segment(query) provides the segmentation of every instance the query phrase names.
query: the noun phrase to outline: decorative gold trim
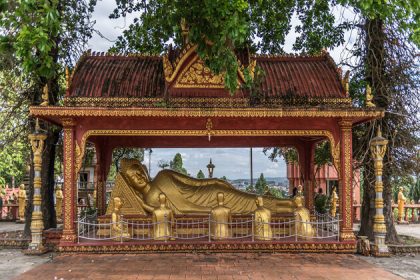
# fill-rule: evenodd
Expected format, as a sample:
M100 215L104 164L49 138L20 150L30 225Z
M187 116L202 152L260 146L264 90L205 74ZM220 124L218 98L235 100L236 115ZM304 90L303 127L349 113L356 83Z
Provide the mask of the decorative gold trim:
M347 119L342 119L339 123L342 135L341 136L343 143L343 149L344 173L341 177L344 186L343 186L345 205L344 213L340 213L345 215L345 219L341 234L344 236L346 229L350 232L344 237L348 239L350 235L354 240L354 235L352 231L352 215L351 217L352 209L351 193L352 191L352 144L352 122Z
M166 53L165 57L164 55L163 63L165 75L165 80L168 82L172 82L177 75L186 59L189 58L190 54L194 52L198 46L194 45L188 44L182 51L179 55L180 58L177 58L175 65L172 65L169 60Z
M162 104L169 108L177 108L181 107L194 108L250 108L250 99L246 97L221 97L216 98L196 97L187 98L177 97L173 97L166 100L161 97L65 97L64 102L65 106L72 107L112 107L110 108L127 107L156 108L161 108ZM350 107L352 102L351 98L318 98L310 97L301 102L303 104L312 106L327 105L334 107ZM283 98L279 97L271 97L262 101L260 105L269 108L285 106L290 106L289 102Z
M109 108L101 107L97 108L85 107L54 107L56 106L45 107L31 106L29 115L37 117L47 117L51 116L64 117L208 117L224 117L228 118L233 117L249 118L284 117L298 117L302 118L307 117L313 118L317 117L330 118L334 117L353 118L362 117L379 118L384 116L384 110L346 109L320 109L316 108L308 109L291 108L287 109L281 108L276 109L264 108L246 108L242 109L234 108L215 108L211 109L187 108L131 108L128 110L125 108Z
M99 245L89 244L59 246L58 249L60 252L75 253L125 253L176 252L272 252L295 253L307 252L308 253L356 253L356 242L348 242L344 243L340 242L318 243L283 243L265 242L261 242L250 242L224 243L220 242L182 243L176 243L170 242L162 243L158 242L150 243L140 243L130 244L126 243L122 244L118 243L103 244Z

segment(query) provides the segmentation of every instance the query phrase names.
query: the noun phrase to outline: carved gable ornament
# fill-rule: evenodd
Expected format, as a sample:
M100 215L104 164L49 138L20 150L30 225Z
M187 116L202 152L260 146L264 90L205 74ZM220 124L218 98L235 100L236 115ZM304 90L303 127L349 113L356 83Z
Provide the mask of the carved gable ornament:
M216 75L205 65L196 52L196 46L189 44L183 48L174 62L171 62L167 53L163 58L163 63L165 79L171 88L181 88L185 89L189 88L194 89L200 88L217 89L225 89L224 80L224 75L223 73ZM239 62L240 67L238 69L238 86L245 82L244 71L245 67ZM255 59L250 62L250 73L253 78L256 63Z

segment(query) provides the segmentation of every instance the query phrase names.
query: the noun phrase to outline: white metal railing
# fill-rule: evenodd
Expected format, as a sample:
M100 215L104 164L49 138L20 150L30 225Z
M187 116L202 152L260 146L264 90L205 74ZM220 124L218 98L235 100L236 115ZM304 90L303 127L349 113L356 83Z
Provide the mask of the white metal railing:
M339 216L333 218L328 214L323 214L315 213L315 221L301 221L297 217L293 218L287 217L272 217L270 223L255 221L254 215L237 217L233 216L230 222L223 223L212 220L210 215L206 216L198 216L176 217L172 220L165 216L164 220L160 222L153 222L151 217L146 217L140 220L128 219L128 220L121 216L119 223L105 222L98 223L97 219L92 220L92 217L83 216L77 222L78 242L85 240L92 240L137 241L160 240L168 241L173 240L199 240L203 241L222 240L249 240L253 241L286 240L293 241L313 239L315 240L330 239L339 239L339 227L340 221ZM156 231L160 232L158 238L156 236ZM113 229L118 226L118 230Z

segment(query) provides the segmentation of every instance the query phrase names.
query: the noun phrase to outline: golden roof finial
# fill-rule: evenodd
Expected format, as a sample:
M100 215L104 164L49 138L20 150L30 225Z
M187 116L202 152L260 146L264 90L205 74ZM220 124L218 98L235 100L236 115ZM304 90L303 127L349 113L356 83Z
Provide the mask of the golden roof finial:
M372 101L373 97L372 92L370 85L367 85L366 88L366 107L375 107L375 105Z
M40 130L39 120L40 119L36 118L35 129L35 133L36 133L40 132L41 128Z
M349 78L350 72L351 71L347 70L343 78L342 79L342 85L345 90L346 96L350 95L349 94Z
M66 65L65 72L66 84L66 88L67 90L70 86L70 72L68 67Z
M189 42L189 27L185 18L182 18L181 21L180 26L181 24L181 33L183 38L183 42L184 46L188 44Z
M49 91L48 84L46 84L43 89L43 92L41 96L42 100L42 104L41 102L40 106L48 106L49 104Z

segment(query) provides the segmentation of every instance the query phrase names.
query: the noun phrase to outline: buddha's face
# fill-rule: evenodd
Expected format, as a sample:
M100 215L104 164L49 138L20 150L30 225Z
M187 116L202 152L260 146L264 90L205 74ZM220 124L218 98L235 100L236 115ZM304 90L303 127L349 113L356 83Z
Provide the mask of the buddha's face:
M142 189L146 187L147 183L148 183L146 177L141 171L142 170L137 169L134 167L133 167L127 171L127 176L131 182L133 184L137 187L136 188Z
M219 205L223 205L224 203L224 194L221 192L220 191L217 195L217 200Z
M117 198L114 198L114 208L119 209L120 209L122 205L122 201L121 200L119 197L115 197Z
M296 208L297 207L302 207L303 203L302 205L302 197L301 196L297 196L295 199Z
M165 205L166 203L166 195L162 193L160 193L159 196L159 202L161 205Z
M254 202L256 202L256 206L258 207L262 207L263 205L263 198L261 197L257 197L256 201Z

